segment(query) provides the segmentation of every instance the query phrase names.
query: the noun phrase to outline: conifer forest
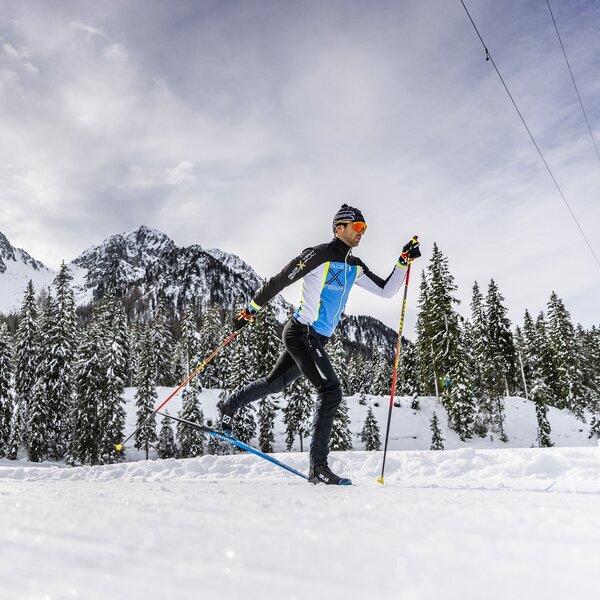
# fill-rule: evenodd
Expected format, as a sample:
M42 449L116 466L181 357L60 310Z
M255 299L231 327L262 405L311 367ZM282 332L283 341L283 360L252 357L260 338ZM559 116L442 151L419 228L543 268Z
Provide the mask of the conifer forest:
M189 305L178 311L162 297L147 313L127 316L122 301L109 288L90 306L76 308L68 269L64 263L51 288L36 290L29 283L18 314L0 319L0 456L12 459L25 455L30 461L63 460L70 464L98 465L125 460L125 453L115 450L115 440L123 439L125 419L125 387L134 387L137 424L147 423L136 433L133 444L147 456L153 448L159 457L187 457L231 451L199 431L147 417L157 404L157 386L177 387L231 331L231 312L215 305ZM412 297L411 310L419 310L414 339L403 338L397 394L412 398L412 407L418 411L420 396L436 396L446 410L450 426L463 440L492 433L504 440L504 397L521 396L535 402L539 446L553 445L547 415L549 405L572 412L589 431L589 437L600 437L600 329L574 324L562 300L552 291L546 306L527 309L519 323L510 323L504 297L494 279L484 284L474 283L465 303L465 289L459 294L447 258L435 244L430 262L423 266L418 293ZM236 340L183 389L180 418L203 424L202 389L219 388L223 396L269 371L281 350L281 321L273 307L265 307L254 324L245 328ZM387 344L353 344L338 332L326 346L346 396L338 411L331 439L332 450L352 450L346 397L357 395L363 404L365 394L389 396L394 356ZM233 430L241 441L256 443L265 452L273 451L275 413L282 410L287 449L297 440L305 451L314 401L311 385L302 378L281 393L237 411ZM370 408L360 436L366 450L380 450L382 435ZM432 422L432 449L444 448L436 414Z

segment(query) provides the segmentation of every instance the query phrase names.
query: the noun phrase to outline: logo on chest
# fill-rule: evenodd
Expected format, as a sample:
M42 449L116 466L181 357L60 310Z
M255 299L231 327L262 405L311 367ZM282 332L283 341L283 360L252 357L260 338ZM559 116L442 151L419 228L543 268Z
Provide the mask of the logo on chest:
M345 283L344 280L344 269L336 269L331 267L328 271L327 276L325 283L325 288L335 291L343 291Z

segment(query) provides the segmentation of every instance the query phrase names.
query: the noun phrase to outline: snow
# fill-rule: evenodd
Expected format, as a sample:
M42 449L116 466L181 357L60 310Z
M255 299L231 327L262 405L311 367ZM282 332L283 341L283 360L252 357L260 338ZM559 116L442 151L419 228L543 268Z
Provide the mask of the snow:
M406 397L392 420L392 449L387 456L384 486L377 483L383 454L360 451L331 453L332 470L354 479L352 487L315 486L252 455L205 456L192 459L136 460L140 455L128 448L128 463L95 467L70 468L55 464L0 460L0 582L0 599L17 600L195 599L213 597L237 599L349 599L452 600L524 598L566 599L590 597L597 588L597 565L600 554L600 447L580 430L587 428L568 413L550 412L557 448L530 448L536 432L529 402L515 397L507 401L507 444L486 437L460 442L444 429L448 450L436 452L420 449L430 440L429 417L435 409L444 428L446 415L433 398L421 400L422 410L411 411ZM301 471L307 470L307 453L279 453L274 456ZM213 416L219 390L207 390L200 396L205 416ZM352 397L349 402L355 432L368 408ZM387 415L386 399L368 396L381 424ZM127 390L129 432L134 421L132 388ZM178 396L167 406L173 415L180 407ZM165 398L171 390L160 388L159 399ZM281 446L281 422L277 424Z
M5 272L0 274L0 313L7 314L18 311L23 299L29 280L32 280L35 290L39 291L52 285L56 274L39 263L35 262L31 257L19 249L15 249L15 260L5 259L4 262L6 268ZM38 269L33 265L38 265Z
M209 456L184 460L145 461L100 467L71 468L0 465L0 535L5 553L0 565L3 598L19 599L194 598L357 598L441 599L520 598L581 598L594 592L600 544L597 533L600 523L600 449L573 448L391 452L387 462L385 485L377 484L381 453L351 452L334 454L332 467L352 477L356 485L349 488L314 486L251 455ZM278 454L296 468L306 469L306 454Z
M534 403L519 397L505 397L505 429L508 439L506 443L501 442L495 434L483 438L475 436L462 442L457 434L448 427L446 410L434 397L420 397L420 410L411 410L411 397L400 397L395 399L400 406L393 409L388 450L429 450L431 443L430 423L434 411L437 415L444 440L445 449L472 448L526 448L537 447L537 429ZM582 423L571 413L548 406L548 418L552 428L550 436L555 446L582 447L596 446L597 440L588 438L591 415L587 413L587 423ZM389 407L389 398L366 395L367 405L361 405L359 395L346 397L351 422L354 450L363 450L364 446L359 437L370 405L378 422L383 440ZM216 389L208 389L203 391L199 398L205 418L215 419L217 414L216 407L221 391ZM135 388L126 388L127 404L126 435L134 431L136 419L135 404ZM282 411L278 410L275 424L275 451L285 451L285 428ZM174 416L181 408L181 393L166 405L165 409ZM171 394L172 388L158 387L158 405ZM129 459L142 458L142 454L130 449L127 454ZM291 450L300 451L299 440ZM308 443L304 440L305 450Z

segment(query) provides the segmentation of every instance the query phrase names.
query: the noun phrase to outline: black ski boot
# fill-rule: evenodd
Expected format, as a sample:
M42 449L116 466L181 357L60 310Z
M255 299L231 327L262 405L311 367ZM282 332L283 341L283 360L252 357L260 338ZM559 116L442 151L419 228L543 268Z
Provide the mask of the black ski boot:
M222 430L225 435L232 435L233 416L235 411L223 400L220 400L217 404L217 408L220 414L221 426Z
M325 465L315 465L310 468L308 477L308 481L313 484L324 483L327 485L351 485L352 483L350 479L341 477L333 473L326 463Z

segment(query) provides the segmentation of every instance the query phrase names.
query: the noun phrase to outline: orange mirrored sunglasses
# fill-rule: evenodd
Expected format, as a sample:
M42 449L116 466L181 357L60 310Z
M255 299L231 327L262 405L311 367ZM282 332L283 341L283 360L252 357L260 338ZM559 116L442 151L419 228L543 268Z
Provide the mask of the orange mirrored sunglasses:
M367 226L365 222L359 221L355 222L345 221L340 221L335 224L338 225L344 225L350 223L352 224L352 229L357 232L363 234L367 231Z

